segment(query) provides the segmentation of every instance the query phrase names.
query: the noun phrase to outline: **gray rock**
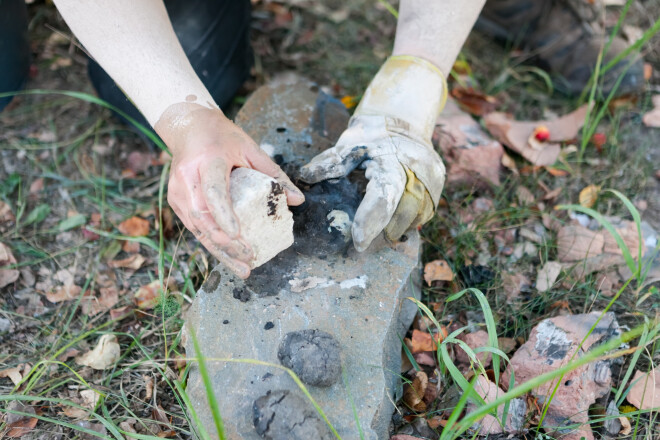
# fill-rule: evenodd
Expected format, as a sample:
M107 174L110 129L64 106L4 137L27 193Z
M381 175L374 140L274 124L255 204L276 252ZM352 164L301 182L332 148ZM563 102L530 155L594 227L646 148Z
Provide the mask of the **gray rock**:
M290 332L285 335L278 350L278 357L282 365L294 371L305 384L319 386L329 386L337 382L341 374L341 360L339 343L331 334L315 329L302 330Z
M267 394L257 399L253 405L253 421L257 433L265 439L270 440L307 440L311 439L328 440L333 437L326 423L318 417L317 412L302 398L287 390L279 390Z
M366 440L387 439L389 424L400 389L401 343L399 337L404 335L417 309L406 297L419 297L420 272L419 265L420 240L417 231L410 231L403 242L390 244L380 237L365 253L359 253L351 246L339 246L320 255L316 252L297 252L294 246L253 272L248 280L242 281L217 266L198 293L186 317L186 331L197 335L224 421L226 439L260 439L253 421L254 403L274 390L290 391L290 395L302 396L298 386L280 365L278 350L287 333L315 329L334 335L340 349L340 358L345 380L338 380L326 387L308 385L307 389L342 438L349 439L360 438L353 407ZM348 120L346 113L306 83L293 86L264 87L255 92L236 119L249 135L284 165L303 163L331 144ZM189 377L187 392L201 423L210 435L215 436L214 424L198 369L194 366ZM186 337L187 356L196 357L191 339ZM252 358L269 364L227 362L226 359L246 361ZM284 412L280 422L285 426L295 423ZM307 409L316 412L310 401L301 397ZM333 200L328 207L328 214L336 207ZM318 109L331 104L332 111ZM330 216L327 221L336 223L337 219ZM348 208L338 207L342 211L350 213Z

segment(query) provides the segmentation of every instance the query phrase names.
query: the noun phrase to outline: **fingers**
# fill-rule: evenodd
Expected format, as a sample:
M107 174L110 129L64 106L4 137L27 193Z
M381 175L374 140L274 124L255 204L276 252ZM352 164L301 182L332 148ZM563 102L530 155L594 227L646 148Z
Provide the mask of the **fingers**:
M431 198L425 187L412 171L405 167L404 168L407 180L405 190L391 219L384 230L387 238L392 241L396 241L409 229L425 223L433 216L434 208Z
M273 178L285 189L288 205L295 206L302 204L305 200L303 193L299 190L277 164L272 161L268 155L260 150L258 150L248 157L250 164L254 169L263 173Z
M367 146L355 146L351 148L344 147L340 149L336 147L331 148L313 158L309 163L302 167L300 171L302 180L311 183L317 183L323 180L341 177L347 175L361 163L369 158Z
M231 171L224 160L218 158L213 160L208 164L203 166L200 172L201 185L205 203L212 217L217 225L231 238L238 238L240 229L238 220L232 208L229 190L229 176ZM197 192L193 191L194 200L199 205L203 205L197 196Z
M406 180L406 175L403 168L395 156L382 156L367 162L366 167L366 176L369 181L365 195L356 213L352 229L353 240L357 250L361 252L367 249L373 240L389 223L398 205L404 191Z

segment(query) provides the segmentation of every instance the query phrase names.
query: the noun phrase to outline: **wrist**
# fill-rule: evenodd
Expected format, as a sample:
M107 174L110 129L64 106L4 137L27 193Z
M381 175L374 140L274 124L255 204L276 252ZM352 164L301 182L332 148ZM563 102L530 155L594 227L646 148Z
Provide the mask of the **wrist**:
M430 139L438 115L444 106L447 98L447 84L444 74L432 63L419 57L408 55L396 55L387 59L368 87L359 105L355 111L355 115L380 115L403 121L410 126L410 131L418 137Z
M209 131L220 131L222 126L233 124L224 114L219 108L213 108L190 102L181 102L168 106L154 125L156 132L170 149L173 155L180 153L186 146L190 144L193 137L198 138L196 143L203 142L203 139Z

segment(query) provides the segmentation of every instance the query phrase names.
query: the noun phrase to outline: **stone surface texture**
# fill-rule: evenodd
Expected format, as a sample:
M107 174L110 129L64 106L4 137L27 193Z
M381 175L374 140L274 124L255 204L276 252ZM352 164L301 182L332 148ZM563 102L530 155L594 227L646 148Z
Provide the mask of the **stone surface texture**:
M532 331L527 342L516 351L502 377L501 384L509 384L511 369L515 372L515 384L518 385L540 375L554 370L569 363L585 353L593 346L604 342L619 335L620 331L613 312L605 314L589 336L585 338L591 328L600 316L600 311L587 314L559 316L541 321ZM609 392L611 381L610 365L608 361L600 361L582 366L564 375L555 395L550 403L543 425L548 432L557 437L568 440L578 440L582 436L589 440L595 438L588 423L588 410L595 400ZM551 381L531 390L541 406L552 393L556 383ZM564 427L576 423L583 424L577 429L572 430Z
M338 253L323 255L298 253L292 246L258 269L244 282L217 266L198 293L186 317L186 332L197 334L219 404L227 439L259 439L253 418L254 402L270 393L285 391L304 400L307 410L315 410L290 376L280 366L278 350L285 336L291 332L313 329L325 332L338 340L343 377L326 387L307 385L308 390L343 439L361 438L352 407L353 403L365 440L388 439L390 422L400 385L398 375L401 359L401 345L399 337L403 337L416 312L416 306L406 297L417 296L421 277L419 262L420 239L416 230L406 234L406 240L393 245L379 239L365 253L357 253L352 245ZM235 120L286 170L293 163L303 164L321 150L330 146L346 125L348 118L345 110L307 83L301 82L296 85L267 86L256 90ZM216 438L204 388L197 367L192 367L187 392L203 426ZM254 359L270 363L275 366L228 362L214 359ZM188 356L195 356L190 337L185 336ZM280 420L271 423L290 424L287 415Z
M287 205L286 196L281 185L272 178L258 171L247 168L238 168L232 171L230 179L230 192L232 205L240 224L241 235L252 248L254 257L250 264L251 268L259 267L293 244L293 216Z
M508 417L503 427L501 423L503 416L504 406L498 407L498 416L497 418L491 414L487 414L472 427L473 431L478 432L478 435L483 436L507 433L517 433L522 429L525 423L525 418L527 410L527 406L523 398L514 398L510 403ZM483 375L479 375L475 383L474 388L477 394L483 399L485 403L490 403L502 396L505 392ZM479 408L473 401L468 401L467 410L468 414Z
M278 358L283 366L291 369L306 385L325 386L330 386L338 381L341 374L341 354L339 342L331 334L315 329L307 329L287 333L280 344L278 351Z

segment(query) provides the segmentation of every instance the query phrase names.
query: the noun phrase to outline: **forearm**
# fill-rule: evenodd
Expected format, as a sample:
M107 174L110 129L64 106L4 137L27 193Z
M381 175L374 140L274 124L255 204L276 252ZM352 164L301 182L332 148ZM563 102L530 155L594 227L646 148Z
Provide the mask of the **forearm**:
M115 0L111 2L82 0L54 0L58 10L81 43L130 98L153 127L165 110L172 105L184 102L192 102L208 107L217 107L209 93L192 68L174 32L162 0Z
M394 47L393 55L413 55L427 60L436 65L444 74L448 75L486 0L401 0Z

